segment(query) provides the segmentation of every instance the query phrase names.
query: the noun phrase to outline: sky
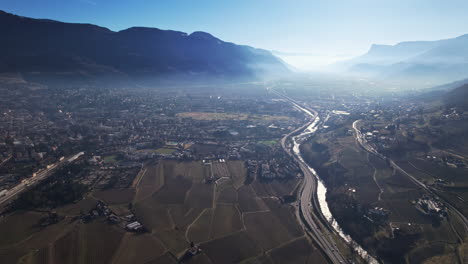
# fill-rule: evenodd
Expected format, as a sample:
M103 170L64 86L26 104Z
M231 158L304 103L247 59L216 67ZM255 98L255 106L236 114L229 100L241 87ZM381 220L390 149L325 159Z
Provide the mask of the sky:
M100 25L116 31L135 26L142 26L176 30L190 33L196 31L206 31L225 41L281 52L279 56L296 67L302 69L316 69L340 59L345 59L365 53L373 43L382 44L395 44L402 41L421 40L434 40L454 37L468 33L468 0L282 0L0 0L0 10L24 16L36 18L46 18L68 22L90 23Z

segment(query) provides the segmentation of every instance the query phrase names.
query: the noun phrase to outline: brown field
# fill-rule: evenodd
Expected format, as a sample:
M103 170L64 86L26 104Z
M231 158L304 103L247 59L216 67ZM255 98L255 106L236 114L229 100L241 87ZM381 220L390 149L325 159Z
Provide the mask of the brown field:
M272 260L271 259L268 255L261 255L254 258L247 259L239 263L244 264L273 264Z
M239 210L233 205L226 205L217 205L215 209L211 226L212 226L211 233L211 238L216 238L221 237L234 232L241 230L243 226L241 216Z
M115 264L138 263L145 263L156 258L161 256L165 253L165 249L161 243L154 237L148 234L128 234L124 236L121 242L118 250L115 254L112 263Z
M61 214L72 216L80 215L80 211L81 212L87 213L88 212L96 206L97 200L91 197L87 197L75 203L67 205L61 208L57 208L57 212Z
M374 169L369 162L367 157L367 153L361 149L357 150L353 148L345 148L340 154L339 163L347 170L346 177L349 181L353 183L353 186L356 190L355 196L358 201L363 202L369 203L376 202L378 199L379 189L373 179ZM354 184L356 182L359 184Z
M304 237L303 238L297 239L291 242L273 250L269 254L274 263L279 263L277 264L286 263L299 263L303 264L327 263L326 259L322 255L318 250L311 250L309 241Z
M220 191L220 192L217 198L217 203L228 203L232 204L237 203L237 196L238 196L237 192L235 188L231 186L229 186Z
M45 214L33 212L19 212L1 220L0 225L0 248L6 247L12 244L17 243L28 238L30 236L39 231L40 229L35 226L41 217L43 217Z
M119 244L124 232L122 230L109 225L103 221L98 220L82 226L84 230L82 230L80 234L82 240L80 242L83 247L84 245L84 262L90 264L97 263L108 263L111 261L113 254L118 250Z
M295 237L302 236L304 233L303 229L299 226L298 220L295 216L293 207L289 205L285 204L281 204L278 200L269 198L264 199L265 203L269 208L270 210L277 218L288 231L291 235Z
M193 257L186 262L186 263L193 264L213 264L213 263L210 259L206 254L205 252L201 252L201 253Z
M263 211L268 209L263 200L257 196L251 185L246 185L239 188L238 193L239 209L243 212Z
M245 231L241 231L228 236L227 236L204 243L201 246L210 258L214 263L236 263L242 260L253 257L258 255L262 252L255 242L251 240Z
M82 251L79 246L78 242L80 238L79 229L75 227L72 231L58 239L53 246L54 257L54 261L58 263L69 263L71 264L80 263L82 260L80 252Z
M191 241L196 242L194 243L199 243L207 241L210 239L211 228L211 224L213 212L213 209L209 208L204 211L197 220L195 220L188 230L187 233L187 238Z
M180 175L178 175L173 178L166 177L165 183L163 187L158 191L151 196L156 201L160 203L167 204L180 204L184 203L186 194L190 189L192 185L192 180L187 179Z
M251 185L254 189L254 190L259 197L269 197L273 196L277 197L281 197L285 195L289 195L292 194L295 189L298 182L298 179L290 179L286 180L269 182L254 181Z
M167 249L175 255L178 256L185 252L185 251L189 246L190 245L188 241L186 241L185 235L182 231L173 229L161 231L154 233L154 236L160 240Z
M49 248L47 247L43 248L42 248L37 251L33 253L28 254L26 257L22 258L19 262L24 262L30 264L48 264L50 260L49 255ZM72 263L74 262L69 262Z
M162 256L155 259L144 264L178 264L178 262L176 258L169 252L168 252L163 255Z
M196 208L208 208L212 206L213 200L213 195L214 185L212 184L208 184L199 182L197 183L193 183L190 189L187 193L185 202L189 207Z
M245 177L246 179L247 172L246 168L244 166L244 162L239 160L235 160L233 161L229 161L227 164L228 169L230 174L233 181L233 187L237 189L244 185Z
M157 203L151 199L146 199L145 201L135 204L134 207L135 214L139 220L148 230L153 231L162 230L172 228L173 224L168 211L167 207L161 204Z
M280 203L278 199L262 198L254 191L253 185L244 185L246 170L242 161L228 161L218 166L218 174L227 174L229 178L221 182L208 184L203 182L209 173L200 161L189 162L161 161L143 168L141 179L135 183L134 189L114 189L94 191L83 200L57 209L58 213L69 217L56 224L36 230L33 226L43 214L32 212L22 212L7 217L0 222L0 263L15 263L19 260L23 263L53 264L62 263L165 263L169 264L174 263L185 253L191 241L201 244L203 253L191 259L186 263L273 263L274 259L266 254L289 243L304 234L295 217L292 206ZM71 217L87 212L96 206L97 199L104 200L117 215L133 213L149 232L138 234L126 232L121 225L109 225L103 217L99 217L85 224L79 220L71 221ZM294 189L297 180L287 182L257 183L260 187L277 195L288 193ZM313 245L307 245L310 252L314 252Z
M11 254L17 252L16 248L21 249L23 253L20 263L38 263L42 264L57 263L110 263L112 257L117 249L124 232L117 228L110 226L101 219L98 219L87 224L74 224L60 223L49 227L45 230L39 233L26 242L16 246L12 246ZM18 255L15 259L11 259L4 263L16 263L18 259ZM1 260L6 260L13 255L7 256Z
M118 189L100 190L93 192L93 196L98 199L103 201L107 204L111 205L118 204L127 204L131 202L132 202L133 198L134 198L135 192L133 188L128 188L126 189Z
M212 166L213 174L215 178L228 177L230 177L230 173L228 169L228 167L225 162L220 162L214 161L213 163L212 161Z
M137 188L135 200L138 201L143 199L149 196L161 188L164 184L164 165L161 163L154 165L150 165L145 168L146 169L139 183Z
M282 224L280 220L271 212L257 212L253 213L244 214L244 219L248 235L261 246L263 250L267 251L280 245L286 241L288 241L294 238Z
M185 231L188 225L189 225L202 213L204 209L202 208L192 208L187 205L170 205L169 208L169 214L175 225L175 228Z

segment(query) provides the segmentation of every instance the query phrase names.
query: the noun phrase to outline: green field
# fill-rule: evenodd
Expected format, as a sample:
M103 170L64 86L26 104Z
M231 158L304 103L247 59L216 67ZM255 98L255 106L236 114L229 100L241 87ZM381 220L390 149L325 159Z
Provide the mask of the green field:
M264 141L259 141L258 144L261 144L272 147L273 146L277 144L278 140L262 140Z
M167 148L159 148L154 151L155 152L159 154L169 155L175 152L175 149Z
M109 163L116 163L118 162L117 157L117 155L110 155L112 156L108 156L104 157L104 162Z

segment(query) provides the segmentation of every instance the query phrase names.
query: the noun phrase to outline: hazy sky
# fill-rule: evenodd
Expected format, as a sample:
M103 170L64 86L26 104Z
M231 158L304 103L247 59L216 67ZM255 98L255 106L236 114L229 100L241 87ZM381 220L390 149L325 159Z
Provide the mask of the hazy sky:
M134 26L144 26L178 30L190 33L194 31L206 31L224 40L277 51L303 53L314 55L297 57L296 66L301 66L300 60L307 57L311 65L321 65L337 58L353 56L366 52L372 43L385 44L394 44L401 41L414 40L432 40L453 37L468 33L468 0L0 0L0 9L20 15L38 18L47 18L70 22L83 22L101 25L114 30L119 30Z

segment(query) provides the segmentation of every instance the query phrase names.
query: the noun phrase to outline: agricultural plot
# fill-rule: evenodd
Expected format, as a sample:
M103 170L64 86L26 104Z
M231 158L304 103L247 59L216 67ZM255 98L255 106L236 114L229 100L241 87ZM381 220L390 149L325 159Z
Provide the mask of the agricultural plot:
M80 254L81 250L80 250L78 242L80 238L79 229L77 227L70 232L60 238L54 243L53 248L54 256L54 260L59 263L68 263L72 264L79 263L82 258Z
M262 115L258 114L236 113L221 113L199 112L183 112L177 114L177 117L184 118L190 118L198 120L242 120L265 121L278 121L287 120L290 118L286 116Z
M211 238L216 238L224 236L237 231L241 230L243 226L241 216L239 210L233 205L226 205L217 205L214 211L213 217L211 225Z
M390 167L387 162L357 147L355 139L351 136L329 135L318 135L319 140L325 145L330 155L327 161L320 163L318 170L320 175L324 178L328 188L327 196L330 200L330 207L344 230L350 234L366 248L386 262L397 262L422 263L429 260L434 261L440 258L447 259L453 259L459 245L458 235L466 236L460 223L453 221L453 217L443 219L436 216L429 216L416 206L418 200L425 195L429 195L426 191L412 182L408 177ZM431 175L443 171L447 172L447 168L437 170L434 165L417 159L410 159L409 161L398 163L401 167L418 178L428 183L432 183ZM357 208L383 208L385 213L384 221L369 228L376 222L364 220L363 216L368 211L374 213L369 209L348 210L351 204ZM461 179L456 173L452 175L445 175L443 179ZM440 194L449 196L449 192L445 191Z
M248 258L250 258L259 255L262 251L260 247L249 237L245 231L241 231L225 237L220 238L201 244L201 246L209 257L215 263L236 263Z
M262 199L258 197L251 185L245 185L238 189L238 196L239 208L243 213L247 212L262 211L268 210L268 207L267 207Z
M0 225L0 247L5 247L9 245L17 243L27 238L40 230L35 226L39 220L45 214L33 212L19 212L21 213L16 213L8 217L1 220Z
M188 230L186 235L189 240L194 242L197 243L201 243L210 240L211 234L211 223L213 216L213 210L214 209L210 208L209 209L205 209L201 215L193 222Z
M373 178L373 175L375 171L374 169L368 161L367 157L367 153L361 150L356 150L352 148L346 148L340 153L341 159L340 157L339 162L347 171L345 176L348 182L350 182L356 191L355 196L358 201L367 202L374 202L378 200L379 188L376 184Z
M229 178L230 177L230 173L227 166L225 162L223 162L213 161L212 164L213 176L216 178L220 178L225 177Z
M162 256L155 259L144 264L178 264L177 258L169 252L168 252L163 255Z
M112 263L118 264L135 263L145 263L152 260L164 255L165 249L161 243L157 239L152 236L148 234L127 234L122 240L118 250L114 256ZM62 263L68 263L67 261Z
M135 194L133 189L128 188L126 189L120 189L98 190L94 192L93 191L93 195L96 199L104 201L107 205L126 204L131 203L133 199Z
M56 210L59 215L67 217L58 223L44 228L37 228L36 223L46 214L34 212L19 212L0 220L0 258L2 263L15 263L19 261L30 264L71 263L71 264L92 263L176 263L185 253L192 241L200 245L202 253L190 259L187 263L274 263L275 256L268 254L300 238L304 233L294 214L292 206L280 203L280 196L293 192L298 182L297 180L277 182L255 182L244 186L246 171L243 161L216 162L215 169L217 174L226 178L221 181L205 182L209 172L201 161L188 162L160 161L143 167L140 177L136 179L133 186L127 189L94 190L84 199ZM147 232L140 234L131 233L124 230L125 220L119 224L109 224L104 217L99 216L85 223L78 218L94 209L98 200L103 200L116 215L121 216L133 213L138 221L142 224ZM264 191L265 196L258 195L254 187ZM307 244L309 252L315 252L314 246Z
M295 237L282 224L280 220L271 212L267 211L268 212L259 212L249 213L244 215L244 221L246 226L246 230L250 237L260 245L262 249L267 251L280 245L286 241L293 239Z
M97 263L109 263L111 260L113 255L117 250L121 239L123 235L123 230L114 227L109 225L103 221L93 221L93 222L82 226L82 229L80 234L81 238L77 247L83 246L81 254L85 253L84 254L84 262L90 264Z
M180 257L187 248L190 242L201 243L204 255L191 259L189 263L232 263L253 258L305 234L295 218L292 207L288 205L282 205L278 199L263 198L255 192L253 185L244 185L246 170L242 161L212 162L213 170L216 177L226 177L221 181L209 183L204 182L211 172L202 162L182 162L165 161L158 163L159 169L154 171L153 175L146 173L141 181L141 188L150 185L144 177L163 178L158 181L165 183L142 200L136 200L134 207L137 218L151 231L151 235L155 237L175 256ZM297 180L281 182L266 182L258 183L258 187L269 191L268 198L273 194L279 196L292 193L297 184ZM140 186L136 186L138 196Z
M327 261L319 251L320 250L310 250L310 242L304 236L269 252L269 254L274 263L290 263L305 264L322 263L326 263Z
M292 195L299 181L299 179L290 179L286 181L276 181L270 182L254 181L251 185L258 196L263 197L282 197L286 195Z

